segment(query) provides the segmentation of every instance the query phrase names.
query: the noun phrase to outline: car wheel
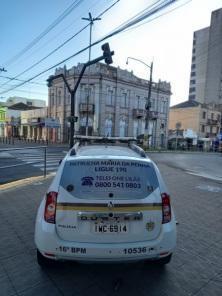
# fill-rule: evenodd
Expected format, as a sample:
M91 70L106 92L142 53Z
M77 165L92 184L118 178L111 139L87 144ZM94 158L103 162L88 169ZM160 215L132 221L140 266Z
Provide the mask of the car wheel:
M156 263L161 266L164 265L168 264L171 260L172 256L172 254L169 255L163 258L157 260Z
M37 260L38 264L42 267L44 267L48 266L48 267L52 265L53 265L54 261L55 260L49 259L47 258L42 255L38 249L37 250Z

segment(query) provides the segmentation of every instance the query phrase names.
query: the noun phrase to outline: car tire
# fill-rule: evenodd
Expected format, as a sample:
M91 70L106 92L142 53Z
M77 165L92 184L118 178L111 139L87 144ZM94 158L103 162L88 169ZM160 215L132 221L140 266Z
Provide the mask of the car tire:
M159 266L163 266L169 263L170 263L172 256L172 254L169 255L163 258L157 260L156 262Z
M55 260L49 259L47 258L42 255L38 249L37 250L37 260L38 264L42 267L48 267L53 265L54 261Z

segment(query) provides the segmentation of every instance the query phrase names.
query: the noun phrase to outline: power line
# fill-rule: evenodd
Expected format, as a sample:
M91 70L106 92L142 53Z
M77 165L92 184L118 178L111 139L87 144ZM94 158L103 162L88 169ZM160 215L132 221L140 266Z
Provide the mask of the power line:
M82 32L89 26L90 26L90 23L89 23L82 28L76 33L69 38L48 54L44 57L32 65L27 68L23 71L11 79L12 81L24 74L39 64L53 54L64 46L74 38ZM117 0L116 2L111 5L98 15L96 18L99 18L103 15L115 5L121 0ZM2 86L8 83L7 82L1 85Z
M12 64L17 64L22 62L28 58L32 56L36 53L38 52L47 45L56 39L58 39L58 35L59 36L63 33L74 24L77 22L78 22L82 15L82 13L77 16L79 17L76 17L74 21L73 21L67 26L58 32L53 37L49 39L43 44L38 47L25 58L21 60L14 63ZM89 9L90 9L98 5L100 1L104 1L102 0L95 0L92 5L91 5ZM88 12L88 7L87 10Z
M22 82L26 81L25 80L17 79L12 77L4 76L0 75L0 78L4 78L9 80L10 81L14 80ZM46 83L42 83L36 82L32 81L34 82L29 82L27 83L33 84L42 85L46 86Z
M135 25L140 22L156 13L174 3L179 1L181 0L169 0L163 2L162 5L157 5L159 6L155 7L141 16L137 17L137 18L130 21L129 22L129 23L124 25L118 29L117 29L100 39L91 44L91 48L92 47L102 42L107 39L116 35ZM54 65L48 68L28 79L22 83L8 90L1 92L0 94L3 94L16 88L21 86L30 81L38 77L47 72L71 59L89 49L89 46L86 46L86 47L80 50L74 54L68 57Z
M172 9L157 16L151 19L146 21L147 22L143 22L143 23L133 27L134 28L130 28L126 30L125 31L125 32L136 29L136 28L140 28L139 27L144 25L156 19L157 19L162 16L170 13L186 5L193 0L188 0L184 3L183 3L180 5L176 7L172 8ZM157 2L159 2L158 0Z
M44 96L48 96L48 94L46 91L45 93L31 90L22 89L18 89L15 91L25 93L36 94Z
M17 54L10 59L4 64L7 65L12 64L15 60L19 58L26 52L30 49L37 43L47 34L55 27L66 17L77 7L78 7L81 2L85 0L76 0L55 20L41 33L24 48Z

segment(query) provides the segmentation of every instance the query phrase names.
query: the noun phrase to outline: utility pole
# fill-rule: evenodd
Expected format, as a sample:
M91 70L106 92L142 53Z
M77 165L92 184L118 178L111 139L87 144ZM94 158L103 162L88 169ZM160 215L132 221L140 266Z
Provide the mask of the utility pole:
M90 62L91 58L91 53L92 35L92 27L94 23L94 21L101 20L101 18L93 18L90 12L89 13L89 17L87 18L82 18L82 20L90 21L89 22L90 28L89 45L89 55L88 62ZM86 106L87 104L86 127L86 136L88 136L88 131L89 113L89 106L90 88L90 67L89 65L88 72L88 90L87 101Z
M150 66L144 62L143 61L136 58L130 57L128 57L126 63L127 64L128 64L128 60L131 59L137 61L141 63L150 69L150 75L148 87L148 92L147 101L145 107L145 112L146 110L145 117L145 124L144 137L144 141L143 143L144 147L149 148L149 134L148 136L149 130L149 119L151 104L151 99L152 81L153 63L152 61Z
M149 82L148 93L147 102L145 106L146 111L145 126L144 137L144 141L145 147L149 148L149 124L151 103L151 97L152 81L153 63L154 62L151 62L150 71L150 77Z

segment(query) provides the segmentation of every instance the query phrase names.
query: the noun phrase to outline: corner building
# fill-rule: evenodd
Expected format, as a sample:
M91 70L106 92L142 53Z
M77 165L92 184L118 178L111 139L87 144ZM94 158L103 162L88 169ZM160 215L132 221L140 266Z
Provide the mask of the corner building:
M75 128L75 134L85 135L86 131L86 123L88 120L88 135L113 136L138 136L144 134L145 122L145 105L147 100L149 81L136 77L132 72L100 63L91 66L86 70L78 88L75 98L75 114L78 118ZM152 84L151 105L149 116L149 125L150 145L154 147L165 147L167 143L168 119L171 91L170 83L160 81ZM61 125L60 129L54 131L54 140L64 142L69 141L69 133L70 125L68 119L70 115L71 103L71 97L62 79L60 78L53 80L53 85L48 88L49 101L48 105L50 117L58 119ZM57 69L56 68L55 75L63 73L68 81L69 85L73 89L82 68L82 64L78 64L67 71L66 67Z

